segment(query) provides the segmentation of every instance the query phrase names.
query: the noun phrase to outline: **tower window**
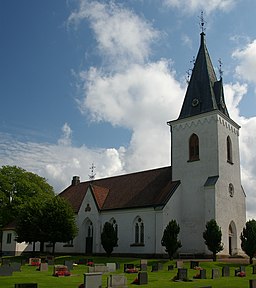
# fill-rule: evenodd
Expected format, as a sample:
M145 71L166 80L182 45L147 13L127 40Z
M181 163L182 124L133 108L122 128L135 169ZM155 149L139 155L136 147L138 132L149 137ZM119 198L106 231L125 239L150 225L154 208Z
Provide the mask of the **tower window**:
M189 140L189 161L195 161L199 160L199 139L197 135L196 134L192 134Z
M231 163L232 164L233 164L232 153L232 143L230 138L228 135L227 140L227 144L226 142L227 148L227 162Z

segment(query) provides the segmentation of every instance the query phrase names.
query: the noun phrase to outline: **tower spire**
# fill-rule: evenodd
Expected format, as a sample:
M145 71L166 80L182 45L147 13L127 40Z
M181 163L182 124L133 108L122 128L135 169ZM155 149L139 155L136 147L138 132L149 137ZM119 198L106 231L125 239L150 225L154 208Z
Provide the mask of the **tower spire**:
M201 12L200 20L201 36L201 41L200 46L194 65L191 76L189 80L188 86L185 97L179 117L180 119L216 110L220 111L229 117L229 115L225 104L224 97L222 81L222 77L218 81L213 67L205 41L205 21L203 16L203 12ZM222 76L221 62L219 62L220 67L219 70L220 76Z

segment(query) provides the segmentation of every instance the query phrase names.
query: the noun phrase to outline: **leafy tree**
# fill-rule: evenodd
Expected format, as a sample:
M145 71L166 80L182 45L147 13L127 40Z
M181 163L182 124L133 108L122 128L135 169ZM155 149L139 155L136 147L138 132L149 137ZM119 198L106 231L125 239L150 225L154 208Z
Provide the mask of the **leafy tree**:
M33 173L27 171L19 167L15 166L2 166L0 169L0 229L9 223L14 220L22 204L27 202L34 198L40 199L44 199L47 197L53 197L54 193L53 188L49 185L45 179Z
M58 196L50 198L41 201L31 201L23 205L19 213L19 216L16 222L17 241L21 242L25 241L34 243L38 241L41 243L41 252L43 252L42 249L44 242L51 242L53 248L52 253L54 254L55 250L55 246L56 242L67 242L73 239L77 234L77 228L75 222L75 218L73 210L69 204L66 200Z
M169 259L172 260L174 255L178 249L182 247L181 243L178 239L178 235L180 231L180 228L176 221L177 220L171 220L166 227L164 231L163 236L161 242L162 246L163 246L167 249L165 249L169 256Z
M103 231L101 234L101 243L108 257L110 256L113 250L113 248L117 246L118 239L117 236L116 232L112 224L108 222L105 222L103 229Z
M42 213L43 217L42 221L41 228L45 237L46 241L51 243L53 246L52 252L54 255L55 249L55 244L58 242L67 242L73 239L77 234L78 230L75 221L75 215L73 210L69 203L64 199L58 196L57 196L52 199L48 199L44 204Z
M206 229L203 233L203 238L205 239L205 243L210 251L213 253L213 261L216 261L217 256L217 253L223 250L223 244L221 243L222 235L221 229L217 224L217 222L213 219L212 219L206 223Z
M253 264L253 257L255 256L256 252L256 221L253 219L246 222L246 226L244 227L240 237L241 241L241 247L242 249L249 257L250 264Z
M24 242L33 243L33 255L35 252L35 244L38 240L40 243L44 243L45 239L42 239L41 221L44 216L43 217L42 210L42 202L35 199L32 200L27 202L22 205L20 205L18 216L15 222L15 228L17 236L16 238L17 242Z

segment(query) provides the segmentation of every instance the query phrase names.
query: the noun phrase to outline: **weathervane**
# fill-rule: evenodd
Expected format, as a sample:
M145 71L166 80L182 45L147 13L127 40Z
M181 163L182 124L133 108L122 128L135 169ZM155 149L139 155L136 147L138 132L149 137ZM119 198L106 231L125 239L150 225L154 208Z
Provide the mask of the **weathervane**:
M88 175L90 180L92 180L90 181L94 180L96 173L95 174L94 169L97 167L93 164L95 163L92 163L91 167L89 167L91 173L92 174Z
M223 64L220 57L218 60L219 65L218 70L220 77L221 79L223 74L222 65Z
M203 12L202 10L201 13L201 14L199 18L200 19L200 23L199 24L202 31L203 34L206 29L204 26L206 22L204 19Z

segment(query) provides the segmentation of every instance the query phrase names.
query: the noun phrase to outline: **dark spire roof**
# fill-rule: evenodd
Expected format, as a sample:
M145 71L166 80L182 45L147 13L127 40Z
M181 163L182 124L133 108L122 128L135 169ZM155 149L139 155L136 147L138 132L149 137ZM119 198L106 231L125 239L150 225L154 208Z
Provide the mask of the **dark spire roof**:
M180 114L178 119L180 119L207 112L215 110L219 110L227 116L229 116L225 103L223 90L222 79L218 80L217 79L207 48L205 42L205 33L203 32L199 35L201 35L201 42L197 57L196 58L194 66L185 97Z

